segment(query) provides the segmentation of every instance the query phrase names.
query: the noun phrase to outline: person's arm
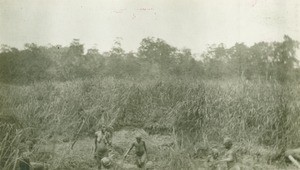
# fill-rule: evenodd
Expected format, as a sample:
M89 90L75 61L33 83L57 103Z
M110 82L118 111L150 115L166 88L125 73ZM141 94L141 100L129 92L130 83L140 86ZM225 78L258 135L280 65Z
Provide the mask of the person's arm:
M147 150L146 145L144 140L143 142L144 148L147 155Z
M229 154L227 158L220 160L220 162L228 162L233 161L233 154Z
M125 159L134 146L134 142L126 153L125 153L124 157Z
M146 146L145 141L143 141L144 148L145 150L147 160L148 158L148 154Z

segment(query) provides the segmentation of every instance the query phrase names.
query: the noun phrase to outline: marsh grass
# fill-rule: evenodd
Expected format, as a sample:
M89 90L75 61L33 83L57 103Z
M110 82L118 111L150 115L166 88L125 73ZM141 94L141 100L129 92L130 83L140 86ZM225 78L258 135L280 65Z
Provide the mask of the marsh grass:
M171 79L157 79L141 81L124 80L112 78L95 78L91 79L62 82L47 82L37 83L26 86L16 86L4 84L0 86L0 121L8 123L7 127L15 126L11 129L1 130L1 161L5 166L12 165L17 156L16 149L18 144L8 147L7 143L18 140L17 144L27 140L34 140L36 144L42 143L47 144L55 136L60 136L60 141L65 140L73 141L83 119L85 122L79 134L79 138L90 137L101 124L112 125L115 130L130 126L146 129L150 133L176 133L176 143L182 148L170 153L170 165L175 166L181 161L182 166L190 167L190 157L183 153L193 146L193 151L197 150L196 145L205 141L205 145L210 146L215 143L220 144L224 136L230 136L237 143L249 143L253 146L265 146L275 148L296 147L300 137L298 132L300 119L299 113L300 109L299 88L298 84L290 84L282 85L277 83L263 82L252 82L244 80L220 81L206 81ZM62 161L66 164L62 167L79 166L80 158L65 157ZM10 150L10 154L3 156L7 149ZM17 134L17 129L23 129ZM3 117L12 117L7 120Z

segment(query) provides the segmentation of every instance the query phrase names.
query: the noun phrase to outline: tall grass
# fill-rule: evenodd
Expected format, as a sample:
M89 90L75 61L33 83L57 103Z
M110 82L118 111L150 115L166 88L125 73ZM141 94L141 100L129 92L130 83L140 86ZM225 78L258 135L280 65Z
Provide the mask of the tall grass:
M101 124L112 125L116 130L126 126L141 127L152 133L168 133L174 131L178 137L178 143L183 146L186 142L194 144L205 140L219 142L226 136L230 136L237 142L250 142L257 145L266 145L274 147L278 147L284 143L291 147L295 146L300 139L299 128L299 122L300 101L298 95L300 86L293 84L281 85L276 83L262 82L252 82L240 80L230 81L210 81L204 82L191 80L161 79L146 80L141 82L108 78L97 78L93 79L70 81L62 83L52 82L45 82L24 86L0 85L0 92L0 115L12 115L20 127L24 129L20 135L20 141L30 139L39 144L56 136L72 140L83 120L85 123L80 133L83 137L93 133ZM1 131L1 135L5 135L5 131Z

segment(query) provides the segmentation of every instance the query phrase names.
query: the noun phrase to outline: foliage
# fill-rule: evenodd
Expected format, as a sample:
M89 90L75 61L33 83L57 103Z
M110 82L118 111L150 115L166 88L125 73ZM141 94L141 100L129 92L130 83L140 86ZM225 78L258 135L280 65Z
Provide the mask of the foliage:
M117 39L110 51L101 53L95 47L88 49L86 54L84 54L84 45L80 43L80 39L75 39L71 42L69 47L63 47L59 45L44 47L32 43L25 44L25 50L20 50L4 45L1 47L0 60L0 82L19 84L28 84L48 80L65 81L83 78L102 77L110 77L122 78L127 77L131 79L147 79L147 78L175 76L179 78L186 77L190 77L196 79L214 79L237 78L268 80L275 80L281 82L294 81L299 79L298 62L296 55L296 49L300 46L298 42L285 35L283 42L259 42L250 47L242 43L237 43L228 49L223 43L218 45L214 44L208 47L207 51L202 54L202 60L195 60L191 50L186 48L180 50L170 45L162 39L150 37L142 40L137 52L125 52L122 48L121 40Z

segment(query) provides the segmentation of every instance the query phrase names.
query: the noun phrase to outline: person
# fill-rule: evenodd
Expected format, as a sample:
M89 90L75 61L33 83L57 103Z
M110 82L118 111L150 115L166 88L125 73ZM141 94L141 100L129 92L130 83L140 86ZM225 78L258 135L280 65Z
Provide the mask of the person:
M105 129L105 137L107 144L111 147L112 147L112 143L113 131L113 127L109 126L106 128Z
M228 170L240 170L239 166L237 164L237 159L235 150L233 148L233 143L231 139L229 138L225 138L223 144L226 150L224 157L225 158L219 161L220 162L225 162Z
M211 170L218 170L220 169L218 163L219 151L217 149L213 148L211 151L210 155L208 157L207 161L208 165L208 169Z
M107 135L108 137L106 130L106 128L103 124L100 130L101 131L96 131L95 134L95 152L97 149L98 142L99 144L101 140L102 141L107 145L108 144L108 140L107 137L108 139Z
M139 134L136 138L136 142L132 143L131 147L129 149L124 156L124 160L126 158L130 151L134 148L135 148L136 162L135 162L138 167L139 168L143 168L145 166L148 155L147 157L147 150L145 142L143 141L140 135Z

